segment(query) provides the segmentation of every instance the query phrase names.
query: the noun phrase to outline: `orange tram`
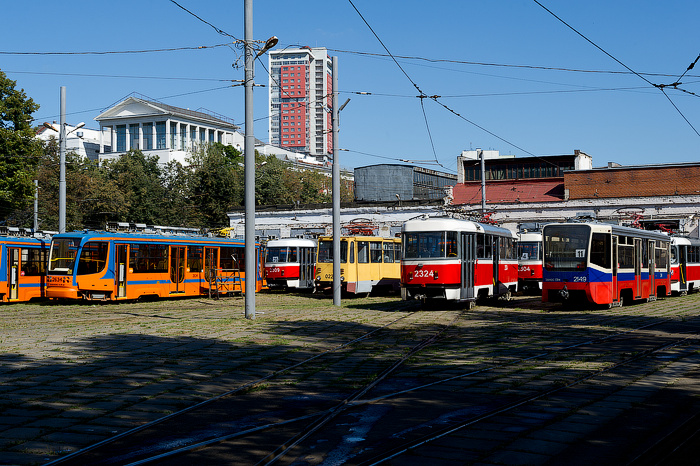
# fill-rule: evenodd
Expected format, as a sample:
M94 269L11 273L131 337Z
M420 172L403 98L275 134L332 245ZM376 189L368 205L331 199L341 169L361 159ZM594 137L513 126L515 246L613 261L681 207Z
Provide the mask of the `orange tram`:
M0 237L0 301L5 302L21 302L44 297L45 272L49 246L49 237L4 236Z
M135 299L146 296L159 297L195 296L244 292L246 276L243 240L221 237L85 231L59 234L55 235L51 242L46 275L46 297L57 299L77 299L110 301ZM262 288L259 247L256 243L256 270L251 272L256 281L256 292Z

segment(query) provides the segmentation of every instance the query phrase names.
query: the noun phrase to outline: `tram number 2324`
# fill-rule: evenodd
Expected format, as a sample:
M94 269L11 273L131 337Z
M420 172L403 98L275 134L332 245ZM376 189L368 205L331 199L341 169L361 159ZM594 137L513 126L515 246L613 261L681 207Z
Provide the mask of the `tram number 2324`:
M418 269L420 270L415 270L413 274L414 278L430 278L434 277L434 272L433 270L425 269Z

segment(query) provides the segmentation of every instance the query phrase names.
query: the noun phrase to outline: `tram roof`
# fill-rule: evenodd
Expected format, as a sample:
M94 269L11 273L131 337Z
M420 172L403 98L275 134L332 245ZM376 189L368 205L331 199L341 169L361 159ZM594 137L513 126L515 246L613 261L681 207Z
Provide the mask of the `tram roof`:
M501 236L507 236L515 239L516 235L511 230L493 225L485 224L463 219L447 218L429 217L427 218L419 218L406 221L403 225L402 231L407 232L432 231L457 231L474 232L494 234Z
M37 245L50 243L51 237L37 237L15 236L0 236L0 244L35 244Z
M93 231L75 231L73 232L62 233L53 236L54 239L69 238L79 238L83 241L95 240L110 241L139 242L178 244L194 243L203 244L230 245L243 245L245 240L236 238L203 236L191 235L174 235L152 234L117 232ZM260 244L256 240L256 245Z
M316 241L310 239L300 238L278 238L280 239L269 240L267 243L267 247L283 247L288 246L311 247L316 247Z
M700 246L700 238L694 238L683 236L672 236L671 239L672 244L683 245L685 245Z
M631 236L656 240L668 241L672 240L667 234L657 231L644 230L642 229L599 222L571 222L569 223L555 223L547 225L544 228L556 226L568 226L585 225L600 231L609 231L617 235Z

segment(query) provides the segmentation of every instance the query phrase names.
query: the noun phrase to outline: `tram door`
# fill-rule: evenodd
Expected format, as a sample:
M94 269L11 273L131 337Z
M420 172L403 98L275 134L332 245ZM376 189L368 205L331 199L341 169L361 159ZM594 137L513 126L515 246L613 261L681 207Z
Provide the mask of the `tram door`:
M126 244L116 244L116 264L117 298L126 298L127 268L127 262L128 252Z
M655 241L648 241L648 247L649 269L649 282L650 286L649 295L654 297L656 294L655 277Z
M8 285L9 290L8 299L19 299L19 280L21 263L20 265L20 248L8 248Z
M643 250L642 252L642 240L639 238L634 238L634 245L635 263L634 267L635 279L635 297L637 298L641 297L642 292L641 288L642 288L641 274Z
M217 285L218 261L219 247L205 247L204 257L205 261L204 274L205 272L205 280L210 283L210 288L215 288Z
M298 256L300 264L299 288L309 288L313 287L314 273L315 262L312 260L313 252L313 248L301 247L300 246Z
M185 246L170 246L170 275L171 287L170 292L171 294L178 293L184 293L185 261Z
M679 276L680 290L682 291L686 291L688 287L686 278L687 276L687 271L686 267L687 261L687 247L684 245L679 245L678 248L678 258L680 277Z
M461 276L460 299L471 299L475 298L474 291L474 275L476 252L476 236L473 234L462 233L460 238Z
M618 236L612 236L612 247L613 245L612 254L613 254L612 261L612 286L613 290L612 300L615 302L619 300L619 295L618 272L619 261L618 250Z

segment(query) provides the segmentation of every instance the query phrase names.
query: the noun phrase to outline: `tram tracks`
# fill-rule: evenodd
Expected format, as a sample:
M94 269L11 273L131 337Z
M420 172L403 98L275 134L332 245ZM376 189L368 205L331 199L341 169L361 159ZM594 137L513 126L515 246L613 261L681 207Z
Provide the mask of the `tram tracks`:
M231 441L238 442L236 448L240 448L241 439L261 433L283 428L284 432L269 437L278 438L288 437L276 447L270 446L268 455L258 456L256 460L263 464L270 464L280 462L289 462L288 456L292 458L300 455L306 449L298 447L304 442L308 443L311 437L325 426L330 430L337 429L337 425L330 425L332 421L351 410L393 399L405 398L409 394L428 390L439 385L447 385L457 380L475 378L474 386L484 382L483 375L490 371L506 371L512 368L517 372L517 366L527 364L538 359L547 359L586 346L594 346L627 339L634 334L641 334L657 326L671 322L671 319L664 319L598 338L590 338L567 345L562 345L544 352L471 371L377 397L362 399L373 389L404 364L406 360L434 344L438 335L442 335L447 327L441 329L432 336L422 340L376 378L336 404L322 409L314 407L299 416L291 416L287 412L287 418L194 443L188 445L139 459L129 464L146 464L162 461L166 458L169 463L176 456L185 455ZM562 383L533 395L508 404L502 404L487 412L482 409L477 417L462 423L458 429L516 409L524 404L561 391L601 374L645 357L650 354L647 349L633 356L611 364L602 369L593 371L585 376L566 383ZM392 451L403 448L403 453L418 448L410 446L394 447ZM421 439L419 446L439 438L433 439ZM508 373L497 375L486 381L501 378ZM360 337L352 342L361 341L365 337ZM249 462L253 457L248 456L245 462ZM662 351L661 346L654 351ZM390 458L377 461L389 461Z

